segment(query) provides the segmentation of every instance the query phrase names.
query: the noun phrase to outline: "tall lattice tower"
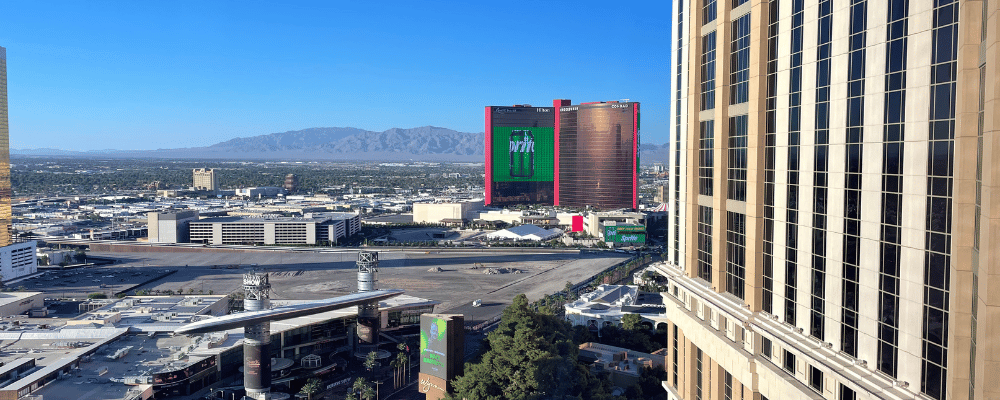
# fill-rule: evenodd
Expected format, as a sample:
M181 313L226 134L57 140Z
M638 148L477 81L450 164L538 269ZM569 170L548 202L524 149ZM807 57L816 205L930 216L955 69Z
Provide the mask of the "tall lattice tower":
M359 350L369 351L374 349L378 343L380 322L379 313L379 306L377 301L364 304L358 306L358 322L357 331ZM379 261L377 252L361 251L359 254L357 263L358 273L358 280L357 284L359 293L374 291L378 289L377 278Z
M259 400L266 400L270 398L271 371L270 342L270 321L265 321L246 326L244 340L244 379L247 396ZM271 287L268 274L251 271L243 276L243 285L245 293L244 302L244 309L248 312L265 310L269 308L269 295Z

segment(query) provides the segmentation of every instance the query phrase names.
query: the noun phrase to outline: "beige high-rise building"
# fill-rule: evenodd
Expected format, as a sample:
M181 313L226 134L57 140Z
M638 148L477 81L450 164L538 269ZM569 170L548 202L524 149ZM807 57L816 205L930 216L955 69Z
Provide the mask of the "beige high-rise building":
M6 246L12 244L12 218L11 199L12 193L10 175L9 136L8 104L7 89L6 48L0 47L0 246Z
M214 169L201 168L199 169L193 169L193 188L196 190L215 191L219 190L218 179L215 173Z
M661 326L668 330L668 377L664 384L672 399L772 399L1000 399L1000 161L1000 46L1000 0L675 0L673 7L671 94L671 224L667 238L669 260L658 267L671 283Z

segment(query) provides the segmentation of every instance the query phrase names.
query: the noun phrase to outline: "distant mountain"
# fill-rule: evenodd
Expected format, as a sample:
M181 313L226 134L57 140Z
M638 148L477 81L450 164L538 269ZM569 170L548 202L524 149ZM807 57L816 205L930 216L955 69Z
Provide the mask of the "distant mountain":
M484 162L484 134L460 132L440 127L426 126L408 129L393 128L382 132L378 132L349 127L321 127L233 139L204 147L149 150L110 150L72 151L46 148L40 149L10 149L11 155L34 156L144 158L255 160L332 160L359 161L404 161L409 160L459 162ZM651 165L656 162L666 163L669 158L669 144L662 145L641 143L640 148L640 162L644 165Z
M639 149L640 153L640 163L643 165L652 165L657 162L666 163L670 160L670 152L669 143L660 145L640 143Z
M233 139L205 147L135 151L107 150L81 152L51 149L11 149L12 154L31 156L56 156L154 158L235 159L269 160L274 159L390 161L409 160L471 162L483 161L484 133L466 133L438 127L426 126L409 129L395 128L380 132L369 131L357 128L315 128L242 138Z

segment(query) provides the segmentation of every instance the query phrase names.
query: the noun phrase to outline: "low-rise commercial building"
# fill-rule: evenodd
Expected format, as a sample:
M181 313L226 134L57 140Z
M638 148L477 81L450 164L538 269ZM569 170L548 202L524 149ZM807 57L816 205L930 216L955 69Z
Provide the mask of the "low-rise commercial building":
M622 327L621 318L628 314L639 314L642 318L642 323L648 330L655 327L652 317L663 313L664 309L662 295L658 293L648 293L640 291L639 286L621 285L600 285L593 292L582 294L578 300L564 306L566 318L572 325L586 326L593 333L599 336L601 327Z
M237 196L241 196L253 198L270 197L275 197L280 195L284 196L287 192L284 188L278 187L251 187L249 188L236 189L235 194Z
M151 212L147 214L149 242L154 243L185 243L189 242L189 223L199 219L199 212L196 210L187 210L185 211Z
M33 308L39 308L44 307L44 292L5 292L0 294L0 317L4 317L23 314Z
M225 217L203 219L190 224L190 242L220 245L254 245L299 244L311 245L318 244L335 243L340 239L360 232L360 215L349 213L326 213L315 214L311 217L283 217L261 218Z
M9 281L33 274L37 272L36 241L25 241L27 242L16 243L6 246L0 247L0 278L4 281Z
M465 202L435 203L413 203L413 221L417 223L442 223L456 221L471 221L477 218L479 215L478 211L483 209L483 200L474 200Z

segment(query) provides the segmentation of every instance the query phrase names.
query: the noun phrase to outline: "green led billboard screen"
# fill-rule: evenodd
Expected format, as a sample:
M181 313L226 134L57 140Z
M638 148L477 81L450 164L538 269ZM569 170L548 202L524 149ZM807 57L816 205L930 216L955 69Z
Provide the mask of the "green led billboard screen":
M492 178L494 182L550 182L554 180L554 129L550 127L498 127L494 126L492 134Z
M436 318L425 315L421 318L420 341L420 371L446 380L450 378L447 374L447 358L448 354L447 343L447 329L448 327L446 319Z
M604 240L607 242L633 244L644 244L646 241L646 232L644 226L632 225L608 225L604 227Z

